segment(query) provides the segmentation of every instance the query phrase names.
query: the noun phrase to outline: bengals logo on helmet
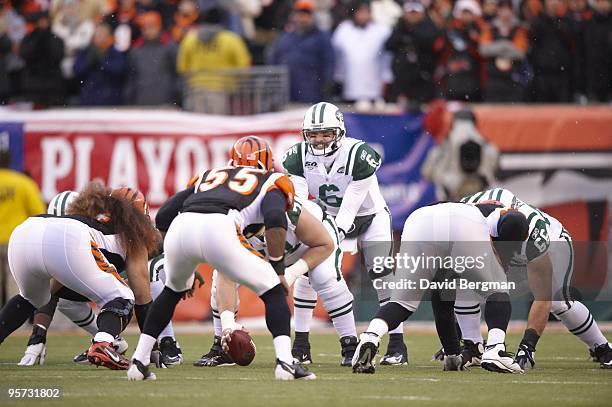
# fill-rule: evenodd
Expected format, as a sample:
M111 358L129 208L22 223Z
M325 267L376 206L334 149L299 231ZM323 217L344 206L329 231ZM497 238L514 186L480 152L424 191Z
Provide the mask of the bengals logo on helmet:
M270 171L274 169L272 150L266 141L256 136L247 136L241 138L235 142L230 151L230 165L235 166L245 166L259 168Z
M149 216L149 211L145 196L142 192L135 188L125 187L113 189L110 195L117 198L126 200L136 207L138 209L142 211L145 215Z

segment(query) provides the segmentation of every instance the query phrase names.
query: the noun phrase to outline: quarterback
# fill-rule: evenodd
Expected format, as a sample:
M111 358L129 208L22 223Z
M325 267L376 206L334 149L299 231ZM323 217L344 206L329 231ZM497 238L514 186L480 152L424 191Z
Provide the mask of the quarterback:
M310 107L305 114L302 129L303 141L291 147L283 156L283 168L290 174L296 190L296 195L306 199L310 195L320 200L329 214L335 218L341 240L350 239L357 243L371 280L392 280L393 267L386 267L382 270L374 270L375 257L392 255L393 246L392 241L391 216L378 185L376 173L381 163L381 156L365 142L345 136L346 131L342 112L332 103L320 102ZM295 288L299 298L294 293L296 334L292 352L300 362L310 362L310 345L308 340L309 324L313 309L305 306L316 302L316 292L303 284L304 280L297 280ZM407 350L403 340L403 323L391 331L388 349L380 362L384 365L407 365ZM390 298L389 290L377 289L379 304L384 305Z

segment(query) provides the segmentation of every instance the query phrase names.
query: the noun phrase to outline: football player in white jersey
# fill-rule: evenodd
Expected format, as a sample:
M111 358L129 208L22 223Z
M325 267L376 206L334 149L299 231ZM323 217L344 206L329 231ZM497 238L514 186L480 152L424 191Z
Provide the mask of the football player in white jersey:
M356 331L352 304L353 298L341 274L341 251L338 246L339 242L337 229L332 217L328 216L323 208L312 201L306 201L296 198L292 209L287 213L288 221L285 250L285 264L287 268L285 276L290 286L296 279L305 279L303 283L316 291L329 315L340 338L341 350L341 366L350 366L357 343ZM209 353L194 362L195 366L217 366L233 364L232 360L221 350L221 328L220 311L215 298L220 294L217 289L219 280L222 276L214 271L211 292L211 304L215 333L215 341ZM266 247L262 225L250 225L244 233L252 247L265 255ZM222 282L221 286L231 290L237 289L237 285L229 285ZM236 304L232 311L238 311L239 299L236 294ZM259 232L251 238L248 230Z
M524 202L507 189L496 188L476 193L463 198L462 202L473 204L490 201L496 201L507 207L512 208L524 214L529 222L529 234L522 247L521 254L513 259L514 266L526 267L528 279L531 287L533 279L543 274L549 276L552 298L540 298L536 295L528 316L528 324L516 355L516 361L524 368L535 367L535 353L537 343L544 330L550 312L587 346L593 358L599 362L602 368L612 369L612 347L599 328L592 315L584 304L572 298L570 291L573 270L574 252L570 234L557 219ZM460 301L458 296L455 312L465 341L471 343L483 342L480 332L480 303L472 301Z
M487 347L483 355L482 367L490 371L505 373L523 373L522 369L505 349L506 330L511 316L511 307L505 272L502 259L508 257L508 249L516 250L516 242L521 242L527 232L527 220L522 213L495 208L489 210L459 203L439 203L415 210L406 221L403 231L400 252L401 258L411 260L398 263L390 302L381 308L362 335L353 359L353 373L375 373L375 357L381 337L400 322L409 318L417 309L426 290L430 288L430 282L440 282L439 290L449 282L461 280L479 284L469 290L487 299L485 318L489 329ZM465 364L461 354L451 305L442 309L445 318L436 317L436 326L446 354L444 370L462 370ZM454 287L449 285L447 289L459 290L461 283ZM495 242L509 243L504 247L498 246Z
M310 107L305 114L302 129L303 141L291 147L283 156L283 168L290 174L298 196L307 199L309 194L321 201L329 214L334 217L339 230L341 244L346 248L349 243L356 243L359 248L371 280L392 280L393 267L388 267L375 273L373 265L376 256L389 256L393 249L391 216L378 185L376 173L381 163L381 156L365 142L345 136L346 131L342 112L332 103L320 102ZM314 291L298 280L295 287L298 297L294 293L296 334L293 350L294 356L308 363L309 348L308 333L316 296ZM390 334L389 346L381 361L381 365L403 365L408 363L407 349L403 340L403 324L399 324ZM377 292L380 306L389 301L390 291L378 288Z

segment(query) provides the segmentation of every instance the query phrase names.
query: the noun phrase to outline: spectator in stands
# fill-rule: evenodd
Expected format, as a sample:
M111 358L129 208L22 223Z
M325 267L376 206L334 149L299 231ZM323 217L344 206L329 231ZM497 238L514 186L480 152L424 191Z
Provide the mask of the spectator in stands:
M118 0L117 10L105 17L105 22L111 26L113 30L112 32L114 39L114 47L121 52L127 52L135 40L141 36L140 28L138 25L136 20L139 12L138 5L136 0Z
M433 49L433 45L439 34L438 30L432 21L425 13L425 8L419 0L407 0L403 6L403 16L397 23L385 46L393 54L392 65L394 80L390 90L390 100L395 101L399 98L422 103L431 101L435 95L435 88L433 77L436 61L436 56Z
M491 23L497 16L498 8L498 0L482 0L482 16L483 20L487 23Z
M162 33L162 21L159 13L152 11L140 15L139 22L143 36L136 41L128 56L128 79L126 85L126 103L132 105L165 105L176 104L178 100L176 65L177 48L167 33Z
M481 100L481 57L479 53L479 41L482 29L481 14L481 8L475 0L458 0L453 9L453 18L449 23L444 34L436 43L436 49L441 52L441 66L445 81L446 95L449 100L456 100L474 102Z
M174 24L171 30L172 39L179 45L189 31L197 27L197 23L200 13L198 5L195 0L181 0L178 6L178 9L174 16Z
M358 110L369 110L373 101L379 109L384 102L382 98L385 84L391 81L390 62L390 56L384 49L385 43L390 34L391 28L372 22L369 2L362 0L357 0L350 6L351 18L341 23L333 34L332 43L336 52L336 61L335 78L342 86L342 98L348 102L355 102Z
M175 16L178 10L179 0L159 0L157 4L157 9L160 14L162 18L162 23L163 31L168 31L169 33L175 22Z
M567 16L573 42L571 60L572 58L572 93L575 101L582 103L586 103L585 76L585 68L584 64L585 60L584 33L585 25L592 17L592 13L587 7L587 0L569 0L567 12Z
M267 0L262 2L262 7L261 12L255 20L255 37L251 43L250 48L253 55L253 64L258 65L266 64L267 59L267 53L276 40L278 36L284 29L292 9L293 0Z
M86 106L114 106L123 104L123 90L127 66L125 53L118 51L114 46L112 28L107 22L101 22L96 27L91 45L80 51L77 55L74 67L75 77L81 81L80 104Z
M8 36L4 27L0 26L0 105L4 105L8 102L11 90L10 85L10 81L8 71L6 67L7 63L6 63L8 55L10 55L12 46L11 40Z
M310 103L315 103L327 97L333 84L334 52L328 33L321 31L316 25L314 19L314 3L310 0L300 0L295 3L289 27L278 39L272 48L271 53L270 63L276 65L285 65L289 68L290 82L290 99L295 102Z
M4 57L4 65L8 79L8 93L6 97L10 98L17 95L21 92L20 88L22 81L20 77L24 64L24 62L20 55L19 50L20 45L26 33L26 23L22 16L17 13L11 5L10 0L0 0L0 34L3 33L8 37L11 43L10 51Z
M555 102L566 103L571 101L572 97L571 87L572 57L572 37L567 18L562 15L561 0L545 0L543 12L534 20L530 32L530 45L531 49L530 58L534 72L534 79L532 91L532 100L539 102Z
M445 29L452 18L452 2L449 0L433 0L429 13L430 17L436 26L440 29Z
M61 64L63 77L66 81L67 94L71 96L77 96L79 93L80 85L78 81L74 79L73 67L77 52L89 46L95 29L95 25L93 21L87 18L78 0L63 0L61 8L55 8L52 29L53 33L64 42L64 56Z
M33 31L26 35L21 44L20 51L25 64L23 78L23 91L25 99L34 103L35 108L41 108L53 105L63 105L65 100L65 88L60 65L64 55L64 45L62 40L58 38L51 32L49 16L47 12L40 12L33 15L33 21L34 27Z
M519 102L525 100L525 91L522 72L524 68L524 61L528 47L528 36L527 29L520 24L513 11L511 0L500 0L497 5L498 11L497 17L491 22L490 26L485 26L480 41L480 52L485 61L487 77L484 87L484 102Z
M376 23L387 26L390 28L394 27L398 20L402 15L402 7L394 0L371 0L371 8L372 20Z
M596 102L604 102L612 100L612 0L593 0L591 3L593 11L593 16L591 20L586 23L584 35L585 45L585 65L586 89L588 100Z

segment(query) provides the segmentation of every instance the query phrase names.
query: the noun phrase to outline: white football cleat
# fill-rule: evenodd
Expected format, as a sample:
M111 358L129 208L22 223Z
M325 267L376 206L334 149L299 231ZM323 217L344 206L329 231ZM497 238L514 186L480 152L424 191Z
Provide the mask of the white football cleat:
M129 347L128 343L123 337L119 336L117 336L112 343L112 345L119 354L123 355L127 351Z
M156 380L156 375L150 371L149 366L146 366L142 363L136 359L133 359L127 372L127 376L129 381L155 380Z
M292 364L287 363L277 359L276 362L275 372L275 376L276 380L281 380L285 381L290 380L316 380L316 375L305 368L301 365L296 363Z
M373 374L375 371L375 357L379 347L380 337L374 333L365 332L360 335L360 339L352 359L352 369L353 373L366 373Z
M485 350L482 356L481 367L489 371L500 373L517 373L521 374L524 373L523 369L516 363L512 354L507 352L504 343L500 343L494 345L486 346Z
M29 345L26 349L24 355L21 360L18 364L18 366L24 366L43 365L45 360L46 352L46 347L44 343L37 343L39 344Z

